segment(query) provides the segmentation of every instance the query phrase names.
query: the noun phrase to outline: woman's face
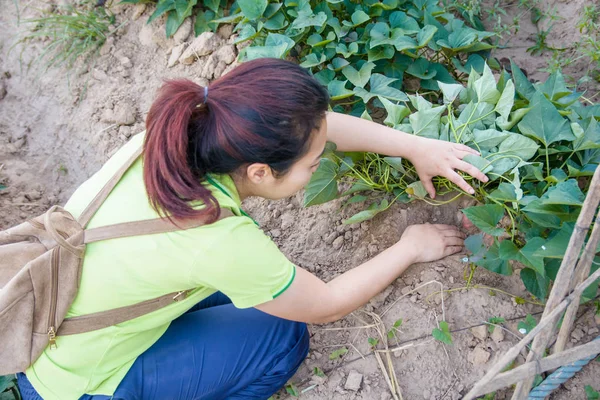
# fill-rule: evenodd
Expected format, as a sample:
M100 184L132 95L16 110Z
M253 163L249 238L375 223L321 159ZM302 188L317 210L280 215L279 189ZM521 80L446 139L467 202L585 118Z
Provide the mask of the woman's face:
M293 164L286 174L276 177L270 167L265 164L253 164L247 167L247 178L244 183L244 188L237 187L239 191L241 189L251 196L257 196L269 199L276 200L291 196L307 185L310 180L312 175L317 169L327 141L327 122L325 118L321 123L319 131L312 135L310 147L307 153L300 159Z

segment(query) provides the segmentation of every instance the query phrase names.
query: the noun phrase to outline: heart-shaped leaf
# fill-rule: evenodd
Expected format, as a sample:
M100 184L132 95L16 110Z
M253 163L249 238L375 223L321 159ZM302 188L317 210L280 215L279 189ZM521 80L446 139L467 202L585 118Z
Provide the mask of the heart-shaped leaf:
M320 163L319 167L312 177L305 189L304 204L306 207L327 202L336 198L338 194L338 190L336 178L338 170L337 164L329 159L323 158Z
M462 211L469 220L478 228L482 231L493 236L501 236L506 230L496 227L504 215L504 209L502 206L495 204L486 204L488 205L475 206L463 209Z

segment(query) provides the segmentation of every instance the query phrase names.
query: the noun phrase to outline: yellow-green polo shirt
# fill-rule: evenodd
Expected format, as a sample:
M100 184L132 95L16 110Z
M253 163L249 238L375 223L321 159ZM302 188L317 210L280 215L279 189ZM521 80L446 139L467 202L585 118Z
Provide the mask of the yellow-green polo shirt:
M220 189L207 183L221 207L230 209L235 215L212 224L185 231L108 240L87 245L83 266L79 291L66 317L78 316L133 304L172 292L195 288L186 299L144 316L104 329L81 334L57 337L57 349L47 348L36 362L26 371L26 375L40 395L47 400L62 400L77 399L84 394L112 395L136 358L158 340L168 327L171 321L203 299L220 290L229 297L237 308L247 308L269 301L285 290L294 279L295 267L249 217L244 216L240 208L241 202L233 181L229 176L213 176ZM156 218L157 214L150 206L145 190L141 158L129 169L91 221L88 227L96 227L110 224ZM94 175L79 187L65 206L76 218L122 164L143 144L144 133L134 137L122 148Z

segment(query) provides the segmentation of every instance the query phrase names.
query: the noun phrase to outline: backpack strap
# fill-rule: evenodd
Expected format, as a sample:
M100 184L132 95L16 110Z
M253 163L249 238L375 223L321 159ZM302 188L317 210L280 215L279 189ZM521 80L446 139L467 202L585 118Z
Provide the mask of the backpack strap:
M57 332L57 336L62 336L83 333L101 329L131 320L150 313L169 305L177 301L184 299L189 291L182 291L180 292L175 292L128 306L108 310L66 319L61 323Z
M211 215L206 214L192 220L186 220L173 222L165 218L158 218L146 220L121 223L111 225L88 229L84 231L84 243L86 244L103 240L118 238L170 232L195 228L206 224L210 221ZM235 215L229 209L223 208L220 211L220 215L217 221Z
M85 228L91 219L126 172L143 152L143 146L140 146L130 157L117 171L97 194L84 210L78 219L78 221L83 228Z

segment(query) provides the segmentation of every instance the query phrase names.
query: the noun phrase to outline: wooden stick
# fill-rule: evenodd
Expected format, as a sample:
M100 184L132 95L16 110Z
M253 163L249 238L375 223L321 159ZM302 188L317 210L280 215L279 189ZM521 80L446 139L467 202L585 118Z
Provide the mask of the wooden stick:
M496 376L503 369L518 356L521 350L532 340L549 324L553 324L558 318L562 312L573 300L576 296L580 296L583 291L597 279L600 278L600 269L578 285L576 289L560 303L544 318L539 322L537 326L533 329L519 342L505 353L501 358L485 375L481 380L477 382L471 390L462 400L471 400L476 397L475 393L479 393L482 387L493 381Z
M532 377L546 371L560 367L585 358L592 354L596 354L600 353L600 340L596 340L585 344L569 349L558 354L554 354L540 360L529 362L506 372L498 374L495 379L479 389L473 394L476 396L484 395L516 383L526 377Z
M589 274L592 262L596 253L596 249L600 240L600 213L596 218L595 224L583 254L576 266L575 275L572 286L573 287L582 282ZM562 322L559 334L554 349L553 353L559 353L564 350L570 334L573 324L575 320L577 311L579 307L579 298L575 298L573 302L568 307Z
M580 214L577 220L566 251L542 316L542 320L553 311L569 291L574 269L591 223L596 213L600 199L600 168L597 168L594 174L590 185L590 189L585 200ZM548 345L551 337L557 327L553 324L540 332L533 341L527 360L528 363L543 353ZM513 395L512 400L525 400L527 397L533 382L533 378L528 378L518 383Z

